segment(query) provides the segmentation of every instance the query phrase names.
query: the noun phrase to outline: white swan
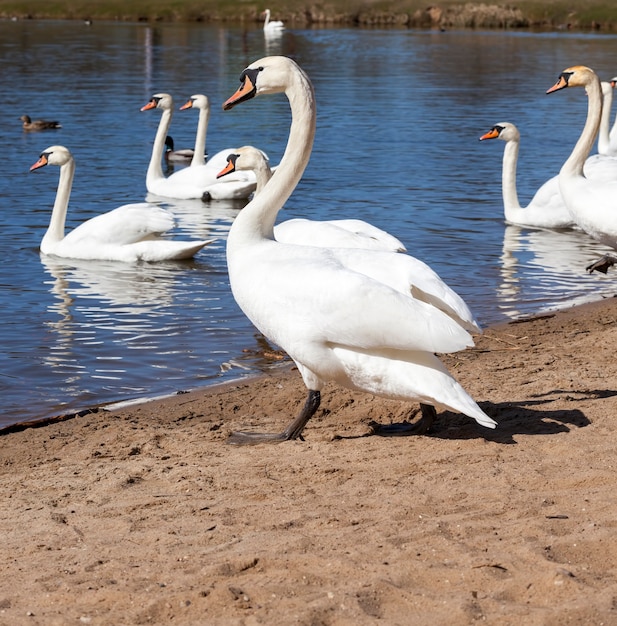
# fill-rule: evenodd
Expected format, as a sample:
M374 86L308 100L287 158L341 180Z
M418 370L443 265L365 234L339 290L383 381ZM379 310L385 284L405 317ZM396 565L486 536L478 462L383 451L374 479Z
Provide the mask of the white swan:
M66 258L133 262L140 261L157 261L187 259L214 240L203 241L177 241L161 238L160 234L169 230L174 226L173 216L167 211L159 207L144 203L124 205L86 221L65 235L65 222L75 169L75 162L69 150L62 146L51 146L41 153L39 160L30 167L30 172L48 165L60 165L60 177L49 226L39 247L43 254Z
M610 121L613 97L613 87L610 81L601 81L602 95L602 113L598 135L598 155L617 157L617 135L611 140Z
M242 74L240 88L222 105L226 110L256 95L284 92L290 101L292 120L287 146L279 167L268 184L237 216L228 234L227 255L230 282L235 299L246 315L265 336L285 350L296 363L308 390L306 405L281 434L235 433L229 439L230 443L276 442L300 437L303 429L320 404L320 391L327 380L346 387L395 399L420 401L423 415L417 430L423 433L435 414L436 405L469 415L488 428L496 425L454 379L434 353L454 352L473 345L472 338L455 317L470 315L466 305L424 264L406 255L357 249L327 248L285 244L275 241L273 229L277 215L301 178L311 153L315 129L315 106L313 88L307 76L293 60L281 56L264 58L250 65ZM407 259L417 264L417 283L392 287ZM443 311L452 310L454 318Z
M173 107L173 99L171 95L166 93L158 93L153 95L150 101L142 107L141 112L157 108L163 110L153 145L152 153L146 176L147 191L158 196L180 199L228 200L235 199L247 199L254 190L256 185L254 173L244 172L236 174L226 181L217 181L216 176L221 166L221 159L214 159L206 164L187 167L165 178L162 168L162 160L165 141L171 123ZM225 151L225 155L229 153L229 149Z
M263 29L266 34L280 33L285 29L283 21L273 20L270 19L271 13L270 9L266 9L262 14L265 18Z
M206 140L207 132L210 116L210 103L208 97L202 94L194 94L189 98L185 104L180 107L180 110L195 109L199 110L198 123L195 140L195 147L193 153L193 157L191 161L191 166L202 165L206 164ZM224 153L223 156L218 155L218 158L224 158Z
M324 247L347 247L405 252L406 248L399 239L365 221L357 219L345 219L320 221L301 218L295 218L277 224L274 228L274 236L277 241L285 243L310 245ZM244 146L233 151L227 158L227 166L217 175L220 178L234 171L255 171L257 184L255 195L259 194L273 173L266 155L260 150L252 146Z
M597 137L602 113L602 95L600 79L593 70L585 66L573 66L563 71L554 86L547 90L547 95L568 87L583 86L587 94L588 104L587 118L583 130L570 155L560 170L559 177L560 190L568 209L575 219L579 227L595 239L617 249L617 180L597 180L586 177L583 167ZM610 256L606 256L586 268L591 272L597 270L606 273L609 266L615 263L616 259Z
M568 228L573 227L575 223L566 206L561 196L557 176L550 178L538 189L529 203L526 207L521 207L518 197L516 185L516 174L520 143L520 134L518 128L510 122L501 122L493 126L491 130L481 136L480 141L497 138L506 142L503 155L502 174L502 192L505 218L508 223L522 226L540 228Z

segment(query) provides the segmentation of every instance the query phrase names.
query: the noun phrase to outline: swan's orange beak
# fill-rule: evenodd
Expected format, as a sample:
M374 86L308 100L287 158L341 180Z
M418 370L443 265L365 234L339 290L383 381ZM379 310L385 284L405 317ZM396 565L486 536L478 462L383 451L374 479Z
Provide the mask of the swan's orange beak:
M179 110L185 110L193 107L193 101L189 99L185 104L181 106Z
M31 166L29 171L33 171L42 167L46 166L48 163L48 159L46 154L42 154L37 162L35 163Z
M499 133L497 129L495 128L494 128L489 131L481 136L479 139L481 141L489 139L494 139L499 137Z
M147 104L142 107L141 107L140 111L144 111L154 109L152 108L156 108L157 104L155 100L153 99L152 98Z
M227 158L228 162L226 166L218 173L216 177L217 179L235 171L235 162L238 155L234 154L230 154Z
M566 75L566 73L562 73L559 77L557 81L551 88L547 90L546 95L562 89L568 87L568 81L567 79L570 74Z
M236 105L255 96L256 92L256 86L252 77L246 70L242 77L242 85L230 98L223 103L223 110L228 110L232 108Z

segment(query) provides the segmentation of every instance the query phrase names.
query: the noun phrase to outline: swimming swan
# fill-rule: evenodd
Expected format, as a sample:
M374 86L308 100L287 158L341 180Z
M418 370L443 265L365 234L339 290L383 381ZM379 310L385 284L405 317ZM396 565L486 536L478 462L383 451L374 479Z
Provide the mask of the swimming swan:
M278 213L300 180L310 157L315 130L315 104L312 84L301 68L288 57L274 56L255 61L242 74L240 87L222 106L226 110L257 95L284 92L290 101L292 120L287 146L279 167L263 190L237 215L228 234L227 257L231 288L237 303L254 325L270 340L285 350L297 365L309 393L301 413L280 434L234 433L228 441L234 444L284 441L300 437L305 426L320 405L320 391L327 380L346 387L394 399L420 401L423 414L415 432L425 432L433 418L436 405L466 414L485 426L493 428L495 424L452 377L434 353L454 352L473 345L473 338L456 319L444 312L452 306L452 291L433 272L419 273L418 282L404 293L379 278L397 273L397 259L414 259L406 255L357 249L327 248L285 244L274 240L274 223ZM467 316L470 312L460 298L454 298L456 313ZM418 269L428 267L418 261Z
M60 165L60 177L49 226L40 245L40 250L43 254L75 259L121 261L127 262L176 260L190 258L203 247L213 241L175 241L158 237L162 233L168 231L174 226L173 216L167 211L159 207L144 203L123 205L113 210L87 220L65 235L65 222L75 169L75 162L69 150L62 146L51 146L41 153L39 160L30 167L30 172L48 165Z
M559 177L560 190L568 209L575 219L579 227L595 239L617 249L617 180L600 180L587 178L583 170L584 164L597 137L602 111L602 95L600 79L593 70L585 66L574 66L563 70L557 81L546 93L550 94L568 87L584 87L587 95L588 105L587 117L583 130L570 155L560 170ZM586 268L590 272L596 270L606 273L608 267L617 261L614 257L607 255Z
M544 228L569 228L574 226L575 222L566 207L559 190L558 176L554 176L545 182L536 192L532 199L525 208L520 205L517 193L516 180L516 175L520 144L520 133L517 127L509 122L500 122L494 126L480 137L480 141L498 138L506 142L503 155L502 172L502 192L505 218L508 223L527 227Z
M274 236L278 242L311 245L323 247L353 247L400 252L406 252L404 244L397 238L365 221L357 219L345 219L320 221L301 218L295 218L277 224L274 228ZM219 179L232 171L255 171L257 184L255 195L259 194L273 173L266 155L260 150L252 146L244 146L233 151L227 158L227 165L218 175Z
M256 185L254 174L247 172L239 173L224 182L216 180L216 175L221 167L221 160L215 159L203 165L193 165L165 177L162 168L162 160L166 137L171 123L173 107L173 99L171 95L166 93L158 93L153 95L149 102L141 108L141 111L156 109L163 110L153 145L152 153L146 176L146 185L148 192L160 196L178 199L202 199L206 200L247 199L254 190ZM229 150L224 151L228 154Z
M271 13L270 9L266 9L262 14L265 18L263 29L266 34L279 33L283 31L285 27L283 22L278 20L270 20Z

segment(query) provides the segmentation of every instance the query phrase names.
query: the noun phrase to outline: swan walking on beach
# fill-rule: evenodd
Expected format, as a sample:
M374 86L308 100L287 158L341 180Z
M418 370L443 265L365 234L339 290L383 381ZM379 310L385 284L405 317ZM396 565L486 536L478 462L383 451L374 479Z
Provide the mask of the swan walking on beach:
M357 219L319 220L310 220L303 218L294 218L275 225L274 234L276 240L283 243L329 247L359 248L405 252L406 248L399 239L365 221ZM219 178L235 171L253 171L256 176L257 185L255 195L259 194L273 173L266 155L260 150L252 146L243 146L227 156L227 167L217 174Z
M284 441L300 437L306 424L319 407L321 389L328 380L346 387L394 399L420 401L423 416L415 426L415 432L426 432L435 415L435 407L442 407L468 415L484 426L494 428L496 424L476 403L450 374L435 354L454 352L473 345L473 339L460 320L467 316L466 325L477 328L466 305L434 274L421 276L405 294L381 279L395 269L396 259L408 256L387 252L284 244L274 239L274 224L278 213L297 185L308 163L314 139L316 114L312 84L302 69L291 59L279 56L264 58L251 64L242 74L240 87L222 106L226 110L257 95L285 92L290 102L292 121L286 148L279 166L269 183L236 217L228 235L227 256L230 282L234 297L242 310L263 335L286 351L296 364L308 390L306 402L299 414L281 433L236 432L230 438L228 443L241 444Z
M517 166L520 144L520 132L514 124L509 122L501 122L496 124L479 138L482 141L497 138L505 142L502 166L502 193L504 208L504 217L508 223L522 226L538 228L572 228L575 223L562 198L559 188L558 177L554 176L544 183L536 192L532 199L525 208L520 205L517 192L516 179Z
M224 200L247 199L256 188L255 175L250 172L237 173L224 182L216 180L216 175L224 164L223 160L231 149L224 150L221 159L213 159L205 164L188 167L165 177L162 167L162 161L165 142L173 115L173 97L166 93L158 93L153 95L149 102L141 108L141 112L159 108L162 112L153 145L152 152L146 176L146 187L149 192L158 196L180 199Z
M201 249L214 240L200 241L173 241L159 236L174 227L173 215L162 208L145 203L127 204L87 220L65 235L65 223L75 170L74 158L65 146L51 146L42 152L38 161L29 168L31 172L48 165L60 165L60 177L49 226L40 244L40 250L43 254L66 258L131 262L177 260L190 258Z
M598 134L602 112L602 94L600 80L596 73L589 67L579 65L567 68L560 75L557 81L546 93L550 94L569 87L584 87L587 95L587 117L581 134L570 155L560 170L559 177L560 190L568 209L581 229L597 240L613 248L617 248L617 180L597 180L585 176L584 165ZM609 267L617 262L616 258L611 255L606 255L586 268L589 272L598 271L606 273Z

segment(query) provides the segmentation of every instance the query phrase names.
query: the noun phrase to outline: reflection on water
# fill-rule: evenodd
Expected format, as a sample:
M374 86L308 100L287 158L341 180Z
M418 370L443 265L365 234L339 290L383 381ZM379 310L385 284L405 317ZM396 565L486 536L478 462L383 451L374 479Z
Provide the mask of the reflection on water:
M498 288L498 306L507 317L514 319L588 301L590 292L595 291L597 295L613 296L614 279L590 274L585 271L586 265L611 249L599 244L582 232L575 230L556 231L524 228L507 224L504 229L503 250L501 257L501 281Z
M332 219L344 217L364 219L396 235L414 255L431 265L468 302L482 326L612 293L617 273L587 275L584 268L606 250L579 233L555 233L504 226L501 193L501 151L487 150L476 138L493 124L507 118L518 126L526 144L518 164L518 193L526 198L560 169L581 131L586 111L584 93L570 90L558 99L544 96L563 68L581 62L594 67L603 78L612 78L615 35L540 34L505 32L430 32L401 29L289 29L275 39L265 37L261 25L224 28L199 24L155 24L48 22L0 22L0 69L2 76L3 175L0 179L0 280L3 323L0 328L1 425L138 396L158 395L227 379L271 365L271 351L238 308L229 290L225 256L226 233L244 204L173 200L146 195L145 178L159 117L141 114L140 108L153 92L169 92L179 104L195 93L206 93L212 104L206 151L252 144L268 154L272 163L281 161L291 120L284 95L260 98L224 114L220 105L237 87L242 68L267 54L287 54L298 60L314 82L318 108L315 148L305 175L278 218ZM30 164L51 144L65 144L75 156L77 168L66 229L113 207L146 199L171 210L176 217L175 239L216 238L190 262L130 266L41 259L37 248L48 224L58 179L28 174ZM176 114L169 129L177 146L194 146L196 117ZM18 116L61 120L62 130L24 134ZM548 135L546 119L556 120L561 132ZM66 89L78 78L79 90Z

